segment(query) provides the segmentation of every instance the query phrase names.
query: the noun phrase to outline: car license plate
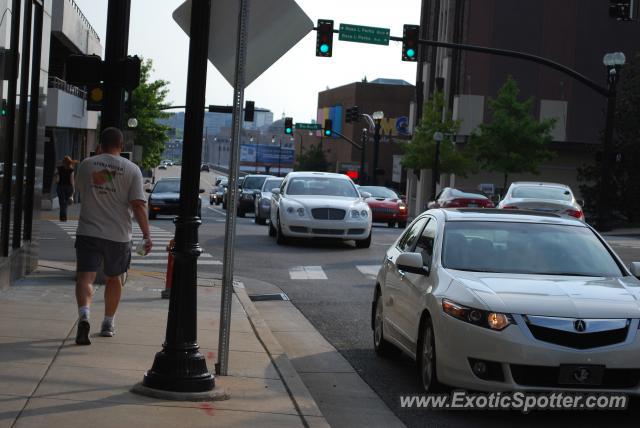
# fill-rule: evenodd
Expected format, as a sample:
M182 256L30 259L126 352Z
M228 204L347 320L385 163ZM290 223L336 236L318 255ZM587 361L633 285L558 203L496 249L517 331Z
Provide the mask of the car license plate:
M604 372L606 366L600 365L560 365L558 373L558 383L562 385L601 385Z

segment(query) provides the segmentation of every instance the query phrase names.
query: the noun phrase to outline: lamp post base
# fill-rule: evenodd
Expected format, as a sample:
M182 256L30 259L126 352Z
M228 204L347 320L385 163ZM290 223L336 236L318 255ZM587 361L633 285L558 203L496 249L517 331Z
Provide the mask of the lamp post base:
M142 384L144 387L167 391L180 392L200 392L211 391L215 386L214 376L208 372L205 358L198 350L178 349L167 350L166 348L156 354L152 368L144 376Z

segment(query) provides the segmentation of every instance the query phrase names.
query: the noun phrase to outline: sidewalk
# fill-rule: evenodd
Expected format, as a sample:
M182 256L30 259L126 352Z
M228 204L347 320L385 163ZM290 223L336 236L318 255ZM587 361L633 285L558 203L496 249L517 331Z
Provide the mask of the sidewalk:
M78 346L74 344L77 313L74 296L73 267L65 264L41 261L39 270L0 295L0 427L138 427L277 427L328 426L312 397L241 286L235 289L232 318L229 376L216 378L216 387L230 394L230 400L210 402L176 402L144 397L130 393L131 387L142 380L144 372L151 367L155 353L161 350L166 324L168 301L159 298L165 280L156 274L137 271L130 273L116 317L116 336L110 339L96 336L103 314L102 287L96 287L91 317L91 346ZM198 340L211 372L217 359L218 330L221 287L217 280L206 279L198 283Z

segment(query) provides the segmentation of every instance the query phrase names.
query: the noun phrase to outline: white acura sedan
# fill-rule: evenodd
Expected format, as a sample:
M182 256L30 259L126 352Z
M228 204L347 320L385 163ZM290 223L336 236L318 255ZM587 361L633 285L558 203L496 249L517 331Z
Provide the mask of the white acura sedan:
M290 237L305 238L332 238L346 240L354 240L358 248L369 248L371 241L372 218L370 208L364 200L365 194L361 196L350 178L342 174L318 172L292 172L286 176L279 189L272 189L269 234L277 237L278 244L285 244Z
M500 210L434 209L421 214L388 250L378 275L372 306L372 323L375 351L382 355L397 347L416 360L424 390L435 391L440 383L473 390L488 391L536 390L613 391L640 395L640 280L640 263L633 262L628 270L600 236L583 222L550 214Z

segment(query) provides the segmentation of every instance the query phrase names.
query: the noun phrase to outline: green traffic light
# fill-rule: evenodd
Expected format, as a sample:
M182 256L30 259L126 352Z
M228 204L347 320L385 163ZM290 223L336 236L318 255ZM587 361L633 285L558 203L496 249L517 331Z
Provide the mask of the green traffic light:
M320 47L320 52L323 53L327 53L329 50L329 46L326 44L322 44Z
M325 130L325 136L329 136L331 135L331 131L329 130Z
M408 48L406 52L407 57L412 58L415 56L415 50L411 48Z
M285 130L287 134L291 134L292 133L292 129L289 127L288 126Z

